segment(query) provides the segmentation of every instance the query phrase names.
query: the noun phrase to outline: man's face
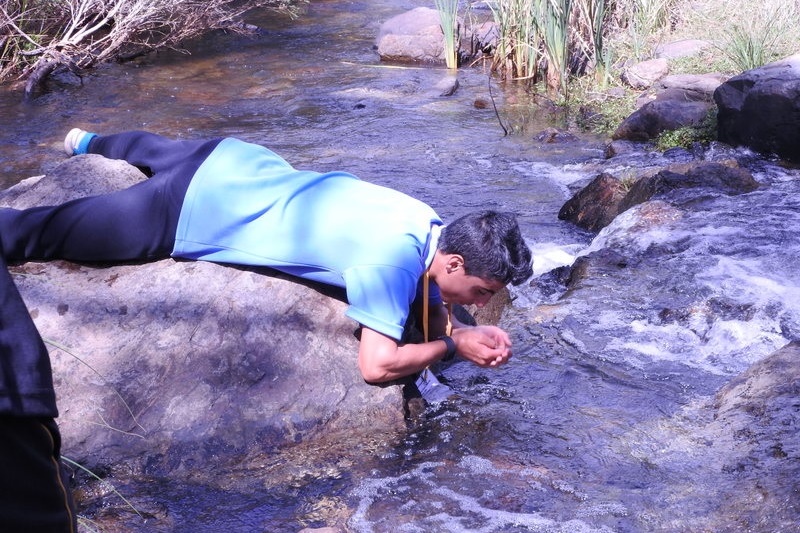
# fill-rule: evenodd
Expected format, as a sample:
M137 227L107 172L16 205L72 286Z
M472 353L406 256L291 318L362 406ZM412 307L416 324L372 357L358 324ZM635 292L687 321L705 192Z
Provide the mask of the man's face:
M469 305L473 304L480 308L484 306L491 298L495 294L503 288L505 284L499 281L493 280L486 280L478 277L465 274L463 267L448 274L445 279L437 281L443 301L452 304Z

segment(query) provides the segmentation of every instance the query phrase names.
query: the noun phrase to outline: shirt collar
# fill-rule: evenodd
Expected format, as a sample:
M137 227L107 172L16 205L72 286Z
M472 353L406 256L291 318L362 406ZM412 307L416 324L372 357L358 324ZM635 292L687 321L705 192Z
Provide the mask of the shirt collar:
M443 226L439 224L432 224L425 252L426 256L425 261L425 266L426 270L431 267L438 245L438 241L440 237Z

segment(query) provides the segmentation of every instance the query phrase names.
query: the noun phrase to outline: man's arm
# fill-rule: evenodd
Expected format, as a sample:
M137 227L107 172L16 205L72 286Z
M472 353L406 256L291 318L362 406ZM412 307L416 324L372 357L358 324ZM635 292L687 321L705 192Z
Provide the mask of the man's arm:
M441 340L435 340L425 343L400 345L395 339L363 326L358 358L360 371L367 382L376 383L390 381L417 373L444 357L447 351L447 344ZM459 327L454 329L451 335L456 345L456 350L459 355L482 367L494 367L504 364L511 356L511 342L506 332L494 326L483 326L469 327L458 323ZM444 331L437 326L430 329L435 332Z

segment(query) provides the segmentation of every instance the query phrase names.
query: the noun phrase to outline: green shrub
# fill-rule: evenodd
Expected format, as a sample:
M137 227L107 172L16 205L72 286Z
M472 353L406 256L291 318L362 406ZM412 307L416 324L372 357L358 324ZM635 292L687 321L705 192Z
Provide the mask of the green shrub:
M676 147L690 148L696 143L707 144L716 139L717 133L717 115L716 108L713 108L699 125L695 126L688 126L673 130L662 132L658 137L656 141L656 149L663 151Z

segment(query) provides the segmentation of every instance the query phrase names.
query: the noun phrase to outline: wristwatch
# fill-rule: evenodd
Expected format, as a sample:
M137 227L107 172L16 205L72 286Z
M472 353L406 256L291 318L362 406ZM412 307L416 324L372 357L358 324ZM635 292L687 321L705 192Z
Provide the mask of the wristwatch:
M450 336L444 335L436 338L436 340L440 340L444 341L447 347L447 351L441 361L450 361L455 357L456 353L456 345L453 339Z

